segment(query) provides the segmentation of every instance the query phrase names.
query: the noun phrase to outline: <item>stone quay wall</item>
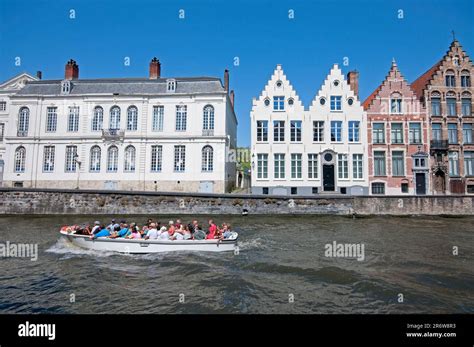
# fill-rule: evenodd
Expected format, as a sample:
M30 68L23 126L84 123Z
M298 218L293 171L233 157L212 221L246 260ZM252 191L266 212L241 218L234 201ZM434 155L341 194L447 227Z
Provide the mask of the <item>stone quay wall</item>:
M435 215L470 216L474 215L474 196L451 195L447 196L322 196L308 197L267 196L224 194L209 194L120 191L11 188L0 188L0 215L15 215L19 214L36 215L129 215L133 214L152 215L160 214L175 215L200 215L241 214L246 210L251 215L300 214L332 214L354 216L389 215L405 216L416 215Z

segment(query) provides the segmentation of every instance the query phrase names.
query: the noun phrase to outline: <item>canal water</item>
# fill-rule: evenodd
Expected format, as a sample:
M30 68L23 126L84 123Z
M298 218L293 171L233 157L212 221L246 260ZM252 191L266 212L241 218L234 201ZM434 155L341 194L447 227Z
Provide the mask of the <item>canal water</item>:
M218 216L216 222L230 222L240 234L239 252L223 254L190 253L142 255L105 254L79 249L60 239L57 232L61 225L95 221L99 217L22 217L0 217L0 243L38 243L38 259L34 261L22 258L0 258L0 313L343 313L474 313L474 218L408 217L404 218L378 217L355 219L338 216L277 216ZM364 246L364 259L326 256L326 244L358 244ZM147 216L127 216L128 221L146 222ZM159 220L165 222L173 217L160 215ZM207 216L199 216L198 220L205 222ZM103 222L110 218L100 217ZM188 217L182 216L184 222Z

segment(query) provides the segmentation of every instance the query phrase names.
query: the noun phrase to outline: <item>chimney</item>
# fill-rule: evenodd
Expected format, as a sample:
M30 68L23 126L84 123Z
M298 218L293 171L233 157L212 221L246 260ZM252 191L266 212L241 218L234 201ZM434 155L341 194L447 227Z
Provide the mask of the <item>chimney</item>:
M37 71L36 76L38 80L41 80L42 78L42 72L41 71Z
M225 69L224 74L224 88L226 92L229 92L229 70L227 69Z
M357 70L353 70L355 71L350 71L347 75L347 82L350 86L351 89L358 98L358 89L359 87L358 82L359 74Z
M155 56L151 61L149 65L149 79L156 79L160 78L161 74L161 64L157 58Z
M235 96L234 90L231 90L230 93L230 100L232 107L233 108L234 108L234 104Z
M79 75L79 68L76 62L72 59L70 59L67 63L65 67L65 79L68 80L73 80L78 79Z

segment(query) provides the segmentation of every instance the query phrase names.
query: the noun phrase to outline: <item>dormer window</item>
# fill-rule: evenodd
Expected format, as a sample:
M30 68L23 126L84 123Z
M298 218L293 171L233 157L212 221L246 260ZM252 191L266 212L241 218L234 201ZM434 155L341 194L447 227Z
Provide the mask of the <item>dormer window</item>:
M174 93L176 89L176 80L174 79L167 79L167 92Z
M71 88L71 82L68 80L63 80L61 83L61 94L70 94Z

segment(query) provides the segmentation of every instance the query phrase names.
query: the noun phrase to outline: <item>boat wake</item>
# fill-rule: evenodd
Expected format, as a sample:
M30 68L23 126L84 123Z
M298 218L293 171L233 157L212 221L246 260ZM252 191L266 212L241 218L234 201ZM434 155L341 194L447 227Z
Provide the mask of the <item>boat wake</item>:
M68 259L74 257L89 256L102 257L106 257L114 255L117 255L117 253L104 251L100 251L90 250L78 247L74 245L70 242L63 238L56 240L58 241L44 252L62 255L64 256L60 259Z

